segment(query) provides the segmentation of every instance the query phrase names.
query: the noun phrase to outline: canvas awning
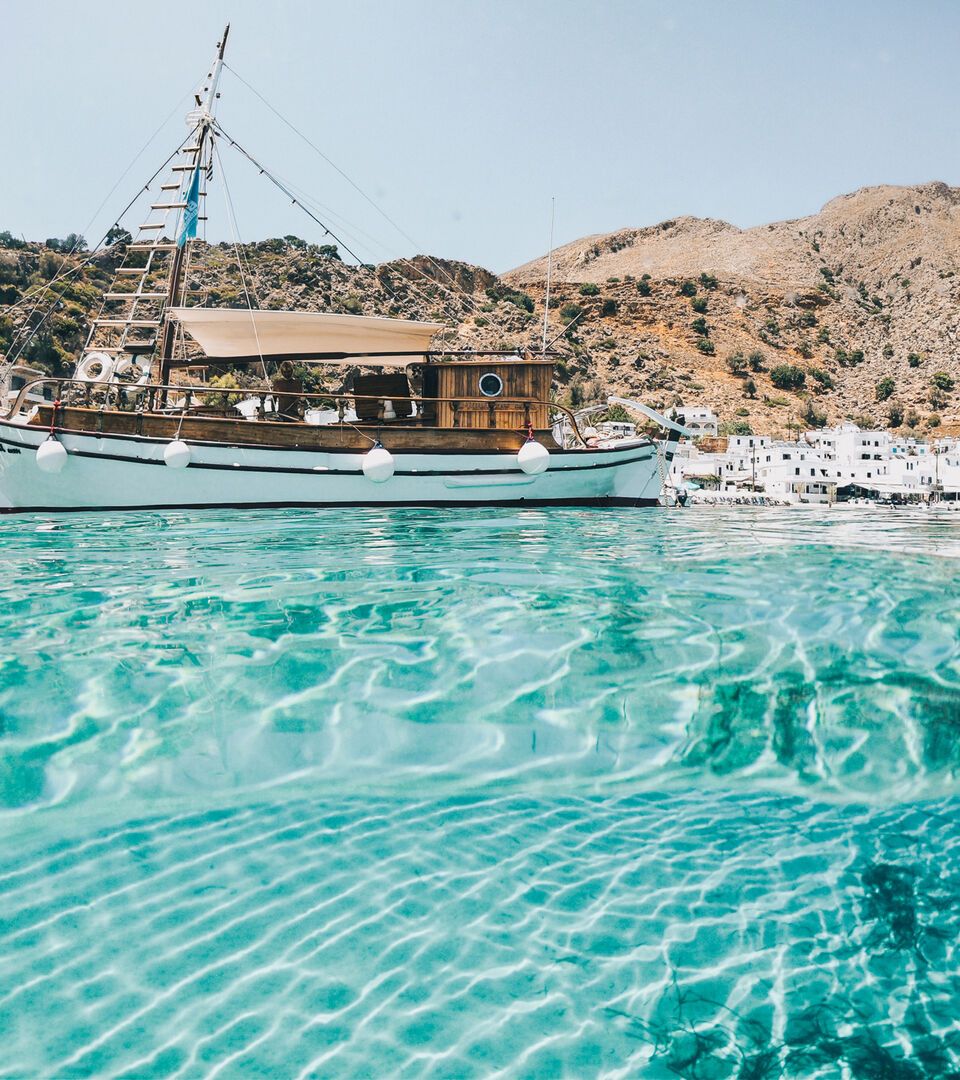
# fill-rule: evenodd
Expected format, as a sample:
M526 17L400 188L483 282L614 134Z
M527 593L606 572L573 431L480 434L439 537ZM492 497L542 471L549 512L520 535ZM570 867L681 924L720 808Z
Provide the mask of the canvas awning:
M416 362L428 350L431 337L443 328L442 324L375 317L310 312L190 307L170 309L170 314L196 342L210 360L255 361L261 359L320 359L347 364L357 363L356 354L370 355L370 366L403 367Z

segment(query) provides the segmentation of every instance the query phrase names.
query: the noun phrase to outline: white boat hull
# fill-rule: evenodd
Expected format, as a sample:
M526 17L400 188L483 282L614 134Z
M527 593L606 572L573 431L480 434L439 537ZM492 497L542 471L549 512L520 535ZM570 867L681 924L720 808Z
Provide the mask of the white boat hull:
M69 457L60 473L43 472L36 462L36 449L48 438L44 429L10 420L0 422L0 509L26 511L232 507L304 507L382 505L654 505L660 500L663 473L655 444L645 441L589 450L551 451L549 469L533 477L521 471L513 452L395 452L395 474L382 484L371 481L362 473L362 451L311 451L192 443L190 463L186 468L169 468L163 460L165 441L133 436L57 433Z

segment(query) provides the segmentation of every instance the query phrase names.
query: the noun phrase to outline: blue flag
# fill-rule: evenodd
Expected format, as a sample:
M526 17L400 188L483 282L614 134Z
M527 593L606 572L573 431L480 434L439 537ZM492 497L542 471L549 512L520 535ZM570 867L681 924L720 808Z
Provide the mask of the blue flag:
M197 164L188 193L181 231L176 245L181 248L189 238L196 238L199 206L200 163Z

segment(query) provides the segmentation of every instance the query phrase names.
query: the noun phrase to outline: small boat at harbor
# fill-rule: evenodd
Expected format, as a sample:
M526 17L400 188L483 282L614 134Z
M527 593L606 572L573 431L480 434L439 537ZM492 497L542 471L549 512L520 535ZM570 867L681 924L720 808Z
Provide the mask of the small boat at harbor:
M143 225L122 244L123 257L71 379L32 375L8 385L0 428L0 509L27 511L229 507L296 507L386 505L654 505L660 502L681 425L643 406L637 407L666 431L665 437L608 438L584 435L573 413L550 400L554 363L548 350L521 346L507 351L453 350L435 343L441 323L324 312L191 306L186 280L207 184L221 165L217 143L231 140L214 117L228 27L195 110L188 115L190 134L176 150ZM263 370L263 387L228 393L197 375L210 368ZM310 364L343 370L345 386L336 392L306 393L293 367Z

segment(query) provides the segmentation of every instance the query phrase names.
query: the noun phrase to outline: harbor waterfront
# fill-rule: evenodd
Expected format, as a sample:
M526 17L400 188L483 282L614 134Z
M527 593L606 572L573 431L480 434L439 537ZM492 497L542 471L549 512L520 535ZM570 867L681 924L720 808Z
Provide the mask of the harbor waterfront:
M670 479L674 490L695 493L694 501L713 502L748 493L778 504L830 504L851 499L909 503L956 502L960 496L960 445L955 437L930 438L902 437L884 429L864 430L850 420L831 428L806 431L794 442L751 432L717 437L715 418L709 435L681 442L671 464Z
M935 509L689 508L682 510L360 510L24 515L0 519L3 554L0 801L5 819L0 855L0 1076L559 1076L946 1077L959 1068L957 979L960 644L959 538L951 515Z

